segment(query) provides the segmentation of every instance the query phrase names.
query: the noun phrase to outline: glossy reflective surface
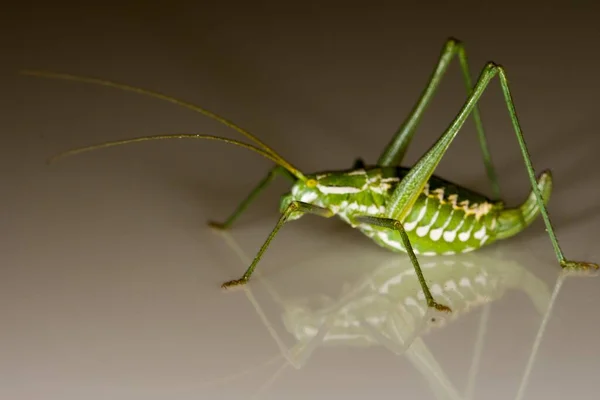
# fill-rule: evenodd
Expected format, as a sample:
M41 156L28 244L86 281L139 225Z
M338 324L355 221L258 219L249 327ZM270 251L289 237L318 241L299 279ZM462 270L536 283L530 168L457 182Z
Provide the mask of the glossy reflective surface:
M594 399L599 390L600 349L598 345L600 289L597 277L562 276L540 220L521 235L467 256L423 258L424 271L432 286L456 311L450 316L424 311L408 258L386 252L340 222L307 217L283 228L257 269L260 276L247 289L223 294L218 284L240 275L276 221L279 196L288 187L282 179L265 192L228 235L214 233L204 221L225 218L269 168L269 163L254 154L222 144L163 142L99 151L46 166L45 158L70 147L147 134L197 132L234 136L233 132L189 111L159 101L100 87L14 76L19 68L41 68L109 78L157 90L206 106L249 129L306 172L350 166L357 155L373 161L415 101L447 36L454 35L466 42L474 74L489 58L505 65L536 170L551 168L556 182L549 209L567 257L600 262L597 231L600 226L597 117L597 29L592 8L498 8L477 3L465 11L441 7L350 8L316 6L290 10L245 5L203 7L173 2L169 7L129 5L91 9L23 5L2 14L3 45L1 141L2 200L0 255L0 397L10 399L305 399L385 397L415 399ZM521 201L530 189L498 85L493 85L480 106L505 199L511 205ZM409 164L427 149L459 108L465 93L456 64L450 70L408 153ZM472 125L455 141L437 174L489 194L489 189Z

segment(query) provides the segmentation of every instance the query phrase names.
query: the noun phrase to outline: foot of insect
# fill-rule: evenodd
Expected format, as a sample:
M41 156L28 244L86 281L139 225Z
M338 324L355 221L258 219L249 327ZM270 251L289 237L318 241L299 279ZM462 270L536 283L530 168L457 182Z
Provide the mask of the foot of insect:
M227 224L213 221L208 221L207 223L209 227L220 231L224 231L228 229L229 228Z
M587 262L583 262L567 260L565 260L561 262L561 266L565 269L574 270L581 270L585 271L590 270L597 270L600 268L598 264Z
M435 309L439 311L450 313L452 312L451 308L442 304L436 302L432 300L428 302L428 306Z
M225 289L233 289L233 288L245 285L248 281L247 277L234 280L228 281L222 284L221 287Z

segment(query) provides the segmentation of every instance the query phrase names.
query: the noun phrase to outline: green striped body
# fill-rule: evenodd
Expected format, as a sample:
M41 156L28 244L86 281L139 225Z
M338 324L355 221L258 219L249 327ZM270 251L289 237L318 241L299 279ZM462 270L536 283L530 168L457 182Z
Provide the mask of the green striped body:
M511 236L528 226L538 213L533 195L518 209L505 209L501 203L491 201L484 196L437 177L432 176L407 215L403 224L416 255L445 255L472 251L499 239ZM410 169L401 167L370 168L321 173L308 176L307 182L298 181L289 193L282 198L282 210L292 201L300 201L329 209L336 215L365 234L382 247L398 252L406 252L398 231L371 225L354 223L353 216L368 215L378 217L387 217L386 208L387 202L396 187ZM539 181L546 201L551 188L550 174L544 174Z

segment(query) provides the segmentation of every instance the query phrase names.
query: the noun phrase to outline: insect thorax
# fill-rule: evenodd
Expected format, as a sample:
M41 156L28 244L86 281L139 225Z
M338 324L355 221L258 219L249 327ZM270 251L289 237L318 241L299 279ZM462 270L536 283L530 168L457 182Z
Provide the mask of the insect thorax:
M283 196L281 203L282 212L292 201L299 201L329 209L348 223L351 215L358 214L379 215L385 211L385 205L393 189L400 180L398 168L373 168L368 170L363 169L336 171L308 175L306 181L299 181L292 187L291 192Z
M495 205L484 196L460 187L438 177L432 177L426 185L404 221L403 226L407 232L415 253L424 255L451 254L471 251L494 241L494 232L497 214ZM357 228L381 246L393 251L406 252L399 232L377 226L355 223L353 217L359 215L385 217L387 203L396 187L409 170L401 167L359 169L328 172L310 175L306 181L298 181L289 193L283 196L281 203L282 211L293 201L300 201L328 209L350 225ZM290 219L299 218L299 214Z

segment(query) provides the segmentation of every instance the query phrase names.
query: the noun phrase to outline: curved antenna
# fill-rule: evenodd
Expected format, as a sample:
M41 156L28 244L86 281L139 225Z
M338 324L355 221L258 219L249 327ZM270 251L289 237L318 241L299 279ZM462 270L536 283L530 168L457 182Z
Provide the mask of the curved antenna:
M155 140L180 139L202 139L219 141L231 144L245 148L255 152L285 168L296 177L301 180L307 180L301 172L286 161L273 154L268 152L253 145L235 140L217 136L201 134L169 134L167 135L160 135L144 136L128 139L106 142L94 145L76 148L68 150L53 157L48 160L49 163L53 163L59 159L68 156L77 154L102 148L112 147L131 143Z
M167 101L192 110L200 113L223 124L228 127L233 129L245 136L269 153L283 161L283 158L271 148L251 133L232 122L208 110L194 104L154 91L112 81L97 78L81 76L76 75L39 70L20 70L20 74L56 79L68 80L86 83L90 83L119 89L145 95Z

